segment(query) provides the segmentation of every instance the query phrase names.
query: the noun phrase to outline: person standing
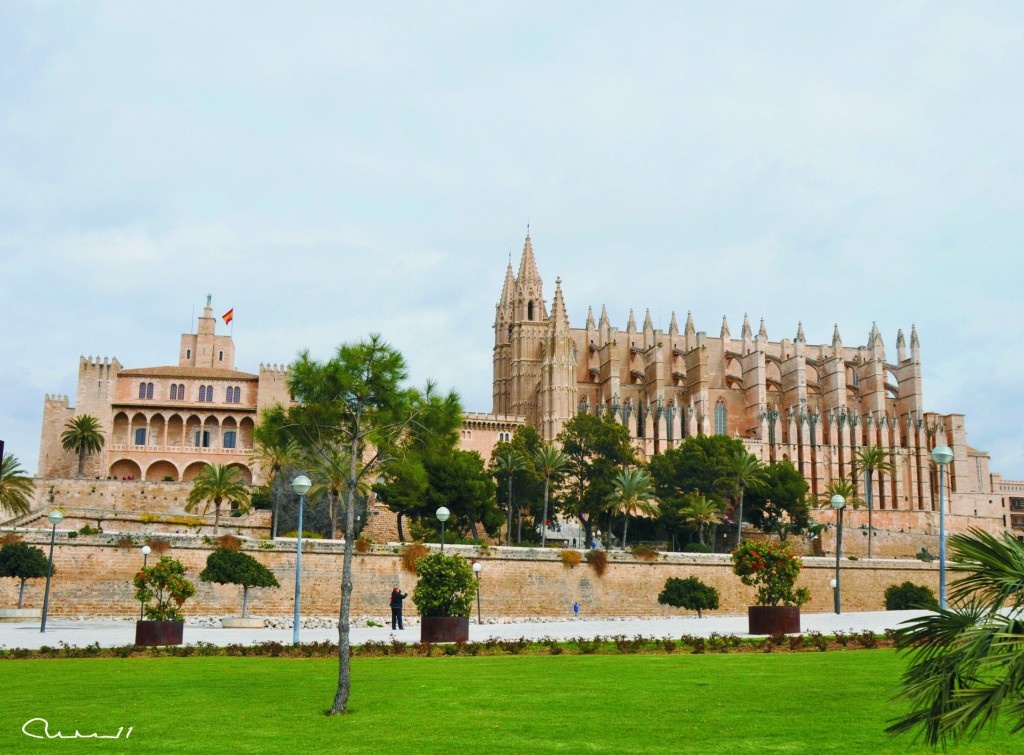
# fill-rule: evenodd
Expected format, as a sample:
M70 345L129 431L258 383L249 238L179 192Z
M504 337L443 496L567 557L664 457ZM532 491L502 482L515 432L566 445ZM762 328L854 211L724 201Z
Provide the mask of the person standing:
M573 609L574 613L574 617L578 617L579 615L579 606L578 602L574 602Z
M390 601L392 630L395 630L397 625L397 629L404 630L402 619L402 601L408 596L397 587L392 590Z

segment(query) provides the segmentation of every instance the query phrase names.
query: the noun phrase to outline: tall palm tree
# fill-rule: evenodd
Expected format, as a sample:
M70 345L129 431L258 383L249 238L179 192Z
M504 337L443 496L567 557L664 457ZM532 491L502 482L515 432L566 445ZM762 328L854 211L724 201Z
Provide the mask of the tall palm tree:
M725 484L732 494L736 508L737 542L737 548L742 541L743 499L745 490L763 485L767 480L765 465L752 454L743 449L738 449L733 455L727 458L722 468L722 474L719 481Z
M863 470L865 474L866 490L866 499L868 514L868 559L872 559L872 539L873 535L872 518L872 477L874 472L892 472L896 469L889 457L889 450L876 446L864 446L855 456L853 461L854 467Z
M888 733L908 733L921 728L929 745L946 744L947 740L971 739L1001 712L1014 718L1013 733L1024 730L1024 628L1018 609L1024 596L1024 545L1007 531L998 536L976 529L950 537L951 570L965 574L951 584L951 606L905 622L895 635L898 649L911 652L910 661L903 675L901 698L910 702L911 711L888 727Z
M259 423L253 431L254 446L250 455L250 463L256 463L261 469L269 471L264 485L269 492L273 491L274 483L282 468L296 464L302 459L302 450L300 445L285 432L282 426L283 421L278 413L265 410ZM277 496L271 494L271 537L275 538L277 534L278 518Z
M682 520L696 529L698 536L699 543L705 546L704 535L705 529L721 523L723 519L723 504L698 492L684 495L685 505L679 512Z
M99 421L91 415L83 414L67 422L65 431L61 434L61 443L64 450L77 452L79 457L77 476L80 480L84 475L84 464L86 455L100 451L104 443L104 438L99 426Z
M611 524L614 513L619 512L624 515L624 523L622 549L626 548L629 517L638 515L655 516L658 511L658 503L654 495L654 482L646 472L638 469L627 469L618 473L612 482L613 490L607 498L609 515L609 539L612 534Z
M33 491L33 485L32 478L27 475L21 467L18 459L9 453L5 453L0 464L0 508L14 515L26 514L30 509L30 504Z
M825 507L830 506L832 497L838 494L845 499L845 508L858 508L864 504L864 500L860 496L854 483L844 478L837 478L830 481L825 487L823 491L818 497L818 507Z
M327 493L328 505L328 515L331 526L331 539L337 539L337 527L338 505L344 489L348 482L347 457L347 450L332 446L324 450L324 457L311 456L308 461L314 470L313 477L315 481L308 493L310 498L322 492Z
M546 546L546 536L548 516L549 491L551 479L560 476L566 472L570 463L569 458L558 448L549 444L544 444L537 449L534 456L535 466L537 470L545 479L543 514L541 531L542 535L542 548Z
M513 479L516 472L525 471L528 467L526 460L522 456L511 450L507 450L494 456L493 461L495 473L507 475L508 482L507 515L506 546L511 546L512 509L513 505L512 496Z
M201 503L206 502L203 511L204 515L212 502L215 509L215 525L214 536L218 534L219 527L220 505L225 502L236 504L243 513L248 510L250 499L249 488L240 480L238 470L221 464L207 464L193 482L193 487L189 494L185 511L191 513Z

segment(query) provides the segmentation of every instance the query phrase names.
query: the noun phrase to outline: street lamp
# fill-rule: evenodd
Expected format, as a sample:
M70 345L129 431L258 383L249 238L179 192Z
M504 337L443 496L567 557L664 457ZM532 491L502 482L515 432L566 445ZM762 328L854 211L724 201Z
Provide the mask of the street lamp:
M946 539L944 515L944 468L953 460L954 455L949 446L941 445L934 448L931 454L932 461L938 466L939 510L939 604L941 609L946 609Z
M480 606L480 575L482 568L482 564L479 562L475 562L472 567L477 579L477 594L478 616L478 624L482 625L481 611Z
M58 510L52 510L47 518L52 525L50 549L42 613L41 628L41 633L45 633L48 608L48 598L53 567L53 553L54 547L56 526L63 520L63 514Z
M837 530L836 553L836 577L832 584L834 588L834 610L836 614L841 614L840 601L840 577L842 541L842 533L843 511L846 501L842 495L837 494L832 496L830 501L831 505L837 512Z
M148 559L148 555L151 553L151 549L149 545L142 545L141 552L144 557L144 570L146 567ZM140 600L140 622L144 617L144 601Z
M293 644L297 645L299 641L300 613L301 585L301 556L303 521L303 508L305 495L313 485L307 476L301 475L293 479L291 486L294 493L299 496L295 582L293 625Z
M445 540L444 541L445 522L450 518L450 512L446 507L442 506L436 510L435 514L437 519L441 522L441 550L443 553Z

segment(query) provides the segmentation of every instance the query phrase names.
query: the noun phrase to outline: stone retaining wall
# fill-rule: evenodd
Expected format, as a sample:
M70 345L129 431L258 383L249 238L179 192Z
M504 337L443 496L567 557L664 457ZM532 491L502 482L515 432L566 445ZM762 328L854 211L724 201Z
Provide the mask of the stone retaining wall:
M482 561L481 600L484 617L549 617L569 615L576 600L584 616L641 616L678 615L677 611L657 604L657 596L668 577L694 576L719 589L722 613L744 613L755 591L742 585L732 571L728 556L709 554L662 554L657 562L638 561L628 554L613 553L606 573L599 578L585 561L573 569L564 567L557 550L491 548L482 550L466 546L450 546L446 549ZM51 587L50 610L54 616L129 616L138 613L130 580L143 561L137 548L118 548L112 536L80 536L71 540L60 534L54 556L56 570ZM883 610L885 587L908 580L937 589L938 569L934 563L874 559L842 562L843 610ZM410 594L417 578L402 569L397 546L376 546L370 554L356 554L353 570L355 588L352 616L388 615L388 596L395 585ZM304 541L302 614L328 616L338 615L343 544ZM227 615L241 612L241 588L206 584L197 580L212 546L193 536L170 536L173 546L168 554L184 563L197 586L197 595L184 606L188 615ZM289 616L293 606L295 550L294 541L245 545L245 550L272 569L282 588L250 590L250 614ZM813 600L803 608L805 612L829 612L834 606L829 582L835 575L835 559L807 557L798 585L809 587ZM17 579L0 579L0 608L17 605ZM26 585L25 607L41 606L45 579L37 579ZM48 532L27 533L25 541L48 550ZM406 612L415 613L409 597Z

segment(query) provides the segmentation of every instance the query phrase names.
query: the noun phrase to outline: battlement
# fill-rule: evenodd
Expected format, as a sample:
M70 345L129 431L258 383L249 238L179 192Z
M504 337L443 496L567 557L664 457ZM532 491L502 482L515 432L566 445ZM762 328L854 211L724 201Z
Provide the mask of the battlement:
M66 409L70 408L69 397L65 394L45 394L45 398L44 400L46 404L56 405L57 407Z
M290 367L287 365L274 364L261 362L259 366L259 372L261 376L265 374L269 376L274 376L287 377L290 373Z

